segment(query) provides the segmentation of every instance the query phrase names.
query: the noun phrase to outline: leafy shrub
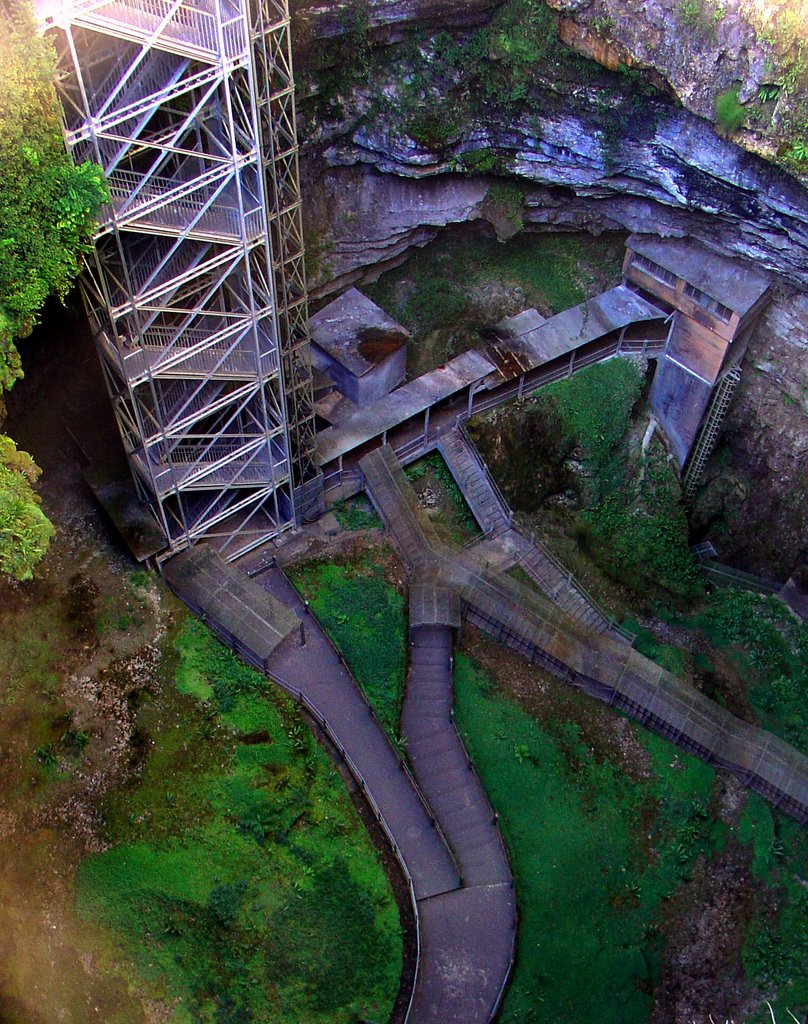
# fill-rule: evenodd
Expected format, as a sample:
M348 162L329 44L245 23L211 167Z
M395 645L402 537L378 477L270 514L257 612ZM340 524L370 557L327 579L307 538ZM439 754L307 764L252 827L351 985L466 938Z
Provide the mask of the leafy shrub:
M739 88L737 86L718 94L715 103L715 116L717 125L725 132L729 134L735 133L746 123L747 111L739 102Z
M471 174L498 174L503 172L504 166L502 155L494 149L484 148L480 149L469 150L460 155L459 160L460 168L465 172Z
M350 531L355 531L378 528L382 525L380 520L368 499L361 495L340 501L333 506L332 511L340 526L344 529Z
M719 646L725 648L749 679L751 699L756 708L762 712L767 726L804 751L808 750L808 624L797 621L778 599L731 588L717 590L712 594L694 621Z
M652 452L647 459L644 478L621 484L617 476L599 502L585 511L580 518L581 538L605 571L628 586L646 599L660 590L677 599L690 600L702 591L700 576L689 548L689 529L678 482L672 470L658 453Z

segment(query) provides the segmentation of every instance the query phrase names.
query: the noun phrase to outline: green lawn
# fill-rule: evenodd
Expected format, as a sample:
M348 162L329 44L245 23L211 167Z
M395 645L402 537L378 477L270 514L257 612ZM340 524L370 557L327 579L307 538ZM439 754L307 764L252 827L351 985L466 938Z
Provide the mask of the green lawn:
M675 751L650 733L643 736L652 757L656 779L638 786L607 762L596 762L572 723L558 723L552 734L498 691L495 684L475 663L461 654L456 657L456 717L459 726L495 808L512 858L520 909L518 959L500 1018L505 1022L592 1020L600 1024L644 1022L651 1008L650 991L658 979L662 942L658 928L660 903L689 872L698 853L716 844L716 829L706 813L715 771L700 761L678 753L679 770L669 768ZM639 833L646 825L661 857L651 864Z
M81 863L77 878L78 908L86 918L109 927L118 938L121 956L130 961L133 981L171 1006L171 1024L248 1024L253 1021L282 1021L286 1024L345 1024L361 1019L388 1020L398 988L402 959L402 939L397 910L387 878L338 774L290 701L218 643L202 624L188 620L177 637L176 687L161 696L161 723L137 786L107 802L110 849ZM156 708L142 712L142 728L149 734L156 725Z
M717 771L638 726L631 726L649 758L651 776L641 783L628 777L623 766L592 752L569 713L552 713L544 725L508 697L492 677L461 652L455 659L456 720L499 818L511 856L520 908L517 962L502 1012L502 1024L590 1020L603 1024L642 1024L648 1019L664 951L663 924L669 898L690 878L697 858L719 856L732 841L750 847L755 881L754 910L743 953L743 963L751 984L771 993L778 1018L805 1005L808 993L799 968L808 953L808 897L798 880L808 875L808 850L801 828L751 793L739 828L732 830L713 816ZM378 713L388 713L400 694L406 622L401 595L383 578L382 559L367 553L350 563L314 563L297 571L297 580L354 669L372 677L371 664L382 664L385 686L366 689ZM693 663L694 655L642 633L639 640L645 652L676 672ZM572 695L587 711L588 698Z

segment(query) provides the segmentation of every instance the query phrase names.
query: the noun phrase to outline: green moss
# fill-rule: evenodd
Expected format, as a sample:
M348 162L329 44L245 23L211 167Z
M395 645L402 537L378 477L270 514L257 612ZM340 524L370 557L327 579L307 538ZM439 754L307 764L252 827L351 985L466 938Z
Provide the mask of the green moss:
M697 855L718 845L717 829L706 814L715 772L707 765L680 753L673 759L669 743L637 730L652 757L653 778L642 784L633 783L611 762L598 760L570 722L556 722L550 732L499 692L493 680L462 654L457 656L455 679L458 722L500 820L515 870L520 912L517 961L500 1017L505 1024L533 1020L597 1020L599 1024L645 1022L651 1007L651 992L658 979L661 954L661 903L689 873ZM645 851L649 832L658 857L653 861Z
M382 524L371 504L363 495L359 495L339 502L332 507L332 511L343 530L353 531L380 528Z
M205 694L206 701L166 696L159 730L137 786L130 792L112 797L107 806L112 848L81 863L77 880L77 903L82 916L107 927L116 937L136 985L169 1005L172 1024L282 1020L291 1024L348 1024L359 1018L387 1019L397 992L402 950L397 910L387 880L338 775L289 700L273 690L264 678L244 666L197 623L190 623L180 632L178 677L184 691Z
M808 753L808 624L799 622L778 599L726 587L712 593L691 623L703 631L734 663L749 689L749 695L765 726L802 750Z
M739 87L736 86L717 95L715 103L715 115L717 124L725 133L734 134L746 123L747 111L739 102Z
M500 212L510 224L513 232L518 232L523 228L524 224L523 214L525 201L524 194L519 186L514 182L497 182L489 188L486 198L487 202Z

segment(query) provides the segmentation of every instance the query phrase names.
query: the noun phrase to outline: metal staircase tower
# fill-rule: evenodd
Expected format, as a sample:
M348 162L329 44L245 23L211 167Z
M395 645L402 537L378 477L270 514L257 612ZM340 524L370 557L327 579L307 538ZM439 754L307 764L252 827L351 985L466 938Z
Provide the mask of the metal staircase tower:
M287 0L37 0L37 16L56 44L67 147L77 161L95 160L106 174L112 201L103 212L82 289L120 431L139 492L154 513L171 553L204 538L231 560L317 511L322 499L321 478L314 462L314 428L294 98Z

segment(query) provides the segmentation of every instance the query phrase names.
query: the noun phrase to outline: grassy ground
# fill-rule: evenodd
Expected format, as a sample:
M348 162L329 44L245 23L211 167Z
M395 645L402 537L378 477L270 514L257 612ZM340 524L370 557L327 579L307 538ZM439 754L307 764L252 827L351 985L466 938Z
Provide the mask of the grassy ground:
M340 527L345 530L352 531L380 528L382 523L369 501L364 495L362 494L340 501L333 506L332 511L335 516Z
M435 452L416 461L406 468L405 473L412 484L422 506L432 520L439 537L443 540L461 545L481 534L480 528L441 455Z
M60 1020L66 1024L147 1024L194 1021L227 1024L264 1020L309 1024L387 1019L398 989L403 948L397 909L376 852L328 758L298 715L260 676L244 668L153 581L109 548L106 538L86 524L61 531L42 577L23 587L2 590L0 613L0 1021L15 1024Z
M714 1000L706 1010L722 1010L724 976L734 978L751 1010L747 1020L760 1019L761 992L768 992L779 1015L800 1008L807 996L798 966L806 948L803 879L806 851L799 826L773 812L764 801L738 790L739 810L719 813L727 777L604 707L543 676L520 659L470 629L456 660L456 717L501 822L514 867L521 914L516 970L503 1008L503 1022L578 1020L642 1024L666 987L688 985L688 975L678 976L683 956L697 975L703 959L716 956ZM304 590L332 610L323 618L337 641L349 624L332 621L355 584L372 580L372 608L401 601L396 588L384 578L385 555L365 553L351 563L303 566ZM404 635L404 618L373 621L357 605L355 629L362 639L348 659L355 671L367 656L397 658ZM683 675L698 669L702 655L640 631L641 650ZM719 891L714 901L734 899L720 923L733 937L726 943L716 931L712 950L703 949L704 914L709 914L711 884ZM389 696L367 693L379 711L389 712ZM676 944L693 933L698 937L682 951Z
M512 856L520 902L519 956L502 1012L502 1022L588 1020L626 1024L647 1020L663 962L666 903L680 887L687 885L698 857L716 858L733 842L752 851L754 877L770 890L757 904L742 957L750 977L771 991L781 1012L805 1006L806 986L799 967L806 952L805 896L797 881L805 868L805 850L798 825L773 814L766 803L752 795L737 830L714 819L715 770L637 727L631 727L650 757L650 772L643 780L629 779L611 757L599 757L582 737L579 724L568 720L541 723L506 696L489 673L463 654L456 657L456 718L496 809ZM766 913L767 905L780 907L776 913Z
M601 1024L645 1021L652 1005L651 992L659 977L662 942L659 927L659 903L688 875L697 854L716 844L715 827L707 815L714 772L701 762L679 754L673 771L671 747L651 736L642 737L652 757L653 778L641 784L631 781L607 760L596 759L572 722L562 722L549 731L498 692L493 680L462 654L456 659L456 718L501 821L517 875L521 915L519 957L503 1010L502 1022L553 1020L596 1020ZM645 828L660 856L652 865L639 834Z
M339 562L317 561L301 565L290 571L290 576L344 656L353 674L389 735L394 739L398 736L400 711L404 691L406 667L406 612L404 599L385 578L385 556L376 548L352 561Z
M621 250L613 238L572 235L520 234L504 244L469 231L444 235L424 249L416 250L403 266L381 276L377 283L362 286L370 297L414 333L409 352L409 372L413 377L429 371L453 355L479 343L479 330L533 305L545 314L558 312L619 281Z
M176 688L160 710L160 728L138 784L128 792L109 795L105 811L111 848L82 862L77 879L77 902L81 915L112 930L132 968L132 978L172 1008L170 1021L239 1022L280 1019L289 1024L388 1018L398 987L402 950L397 911L387 880L337 773L290 702L227 651L199 624L187 619L177 638ZM157 709L143 708L143 728L149 731Z

